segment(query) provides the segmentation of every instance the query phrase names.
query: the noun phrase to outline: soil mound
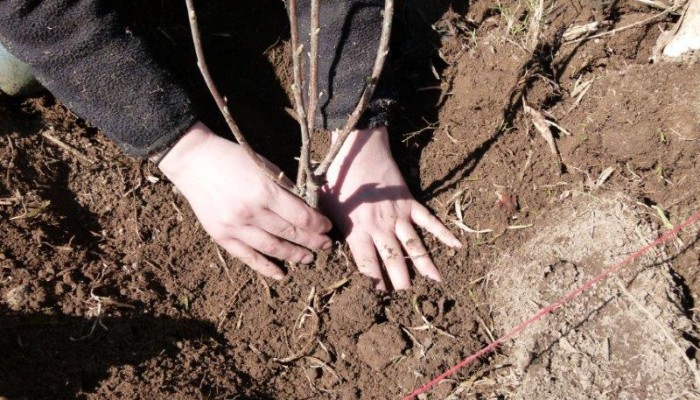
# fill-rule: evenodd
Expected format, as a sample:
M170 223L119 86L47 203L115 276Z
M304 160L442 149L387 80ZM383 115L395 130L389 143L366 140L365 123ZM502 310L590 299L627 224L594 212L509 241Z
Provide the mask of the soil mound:
M695 348L687 338L694 337L696 330L686 315L684 294L670 271L671 260L660 250L654 250L636 263L623 268L619 273L538 322L518 337L507 351L509 358L514 364L515 373L500 378L502 387L511 389L513 399L550 398L583 399L666 399L697 395L698 375L695 361L688 358ZM491 280L491 295L494 306L494 321L498 331L502 332L533 315L536 311L581 285L656 237L655 229L638 216L634 205L620 196L599 199L586 197L574 201L547 219L558 222L542 228L539 233L517 250L500 258Z

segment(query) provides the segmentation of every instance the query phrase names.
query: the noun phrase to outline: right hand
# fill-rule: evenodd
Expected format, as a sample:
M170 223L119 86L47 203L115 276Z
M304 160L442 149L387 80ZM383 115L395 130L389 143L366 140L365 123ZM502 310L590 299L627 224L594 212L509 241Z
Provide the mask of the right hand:
M187 199L203 227L215 241L231 254L261 274L279 280L285 278L282 270L265 256L296 263L309 263L313 261L313 254L310 250L329 249L333 244L326 234L332 227L331 222L296 196L282 188L267 176L238 144L219 137L212 132L202 123L197 123L179 140L159 164L160 168Z

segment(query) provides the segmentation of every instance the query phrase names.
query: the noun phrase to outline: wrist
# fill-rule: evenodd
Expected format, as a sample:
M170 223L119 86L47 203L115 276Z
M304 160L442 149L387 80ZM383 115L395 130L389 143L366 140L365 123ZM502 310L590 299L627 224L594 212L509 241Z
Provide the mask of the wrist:
M181 171L187 168L185 165L191 162L195 155L214 134L207 126L200 122L197 122L187 130L179 140L169 148L158 154L151 156L151 159L155 158L159 160L158 166L165 175L172 179L176 175Z
M376 127L378 128L373 128L361 130L353 130L348 136L346 141L343 145L343 147L349 146L347 144L354 143L359 141L366 142L373 141L377 141L388 144L388 132L386 127ZM339 131L335 130L336 131L332 131L331 139L331 143L335 143L339 137Z
M327 174L327 179L331 182L337 179L340 175L342 171L347 171L353 166L359 166L352 169L363 168L369 165L392 165L393 159L390 148L387 129L383 127L363 130L354 130L348 135L347 139L343 144L337 156L331 164ZM333 143L337 142L339 134L334 133L331 139ZM385 162L388 159L389 163Z

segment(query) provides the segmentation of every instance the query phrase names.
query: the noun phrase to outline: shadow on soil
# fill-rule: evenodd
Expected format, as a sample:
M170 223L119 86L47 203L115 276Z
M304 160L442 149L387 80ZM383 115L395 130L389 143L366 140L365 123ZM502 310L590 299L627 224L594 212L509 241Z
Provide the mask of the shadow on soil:
M67 316L42 314L38 313L24 314L0 309L0 397L10 400L27 399L73 399L96 390L100 381L106 378L110 367L135 366L148 359L164 354L173 358L179 353L177 342L185 340L222 342L213 325L204 321L135 315L119 318L104 317L101 322L110 330L104 329L91 320ZM239 374L235 377L248 392L251 384L247 376ZM207 387L202 387L202 395L207 397ZM270 397L255 395L257 399Z
M69 187L71 168L67 163L55 163L43 157L43 151L37 140L36 148L20 147L6 135L10 161L6 176L0 177L0 196L14 196L5 186L9 187L13 186L10 180L34 183L33 189L41 199L50 201L51 210L61 222L60 226L50 223L41 223L41 230L56 243L70 243L77 248L90 250L94 254L102 253L97 245L99 241L91 232L98 232L102 230L96 214L81 204L76 195ZM41 140L40 133L47 128L46 123L37 112L24 110L20 100L0 95L0 135L5 135L9 132L17 133L21 137L30 137L35 136ZM48 102L53 103L55 100L48 93L41 96Z

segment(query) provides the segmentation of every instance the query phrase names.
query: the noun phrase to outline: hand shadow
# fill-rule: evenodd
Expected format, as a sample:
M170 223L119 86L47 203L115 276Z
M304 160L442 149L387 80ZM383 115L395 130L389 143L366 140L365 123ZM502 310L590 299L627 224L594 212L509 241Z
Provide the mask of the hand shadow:
M347 172L350 168L362 147L366 145L368 138L367 136L361 136L354 143L343 160L343 164L340 167L340 172L334 188L329 190L324 188L321 198L321 208L328 210L333 205L344 210L343 215L334 215L335 221L344 235L351 231L353 226L349 216L356 208L363 204L372 203L383 201L409 200L413 198L407 187L396 185L392 186L378 187L378 183L373 183L362 185L353 193L342 202L339 198L340 194L337 188L342 187L347 177Z
M120 317L104 317L101 321L109 330L96 326L95 321L72 316L14 312L0 308L0 398L11 400L18 399L72 399L96 390L103 379L110 377L109 368L127 365L136 366L145 361L162 354L173 358L180 352L176 342L188 340L224 342L211 323L192 319L180 319L163 316L157 317L143 314ZM249 382L249 377L240 375L242 382ZM206 388L201 389L203 397L207 397Z

